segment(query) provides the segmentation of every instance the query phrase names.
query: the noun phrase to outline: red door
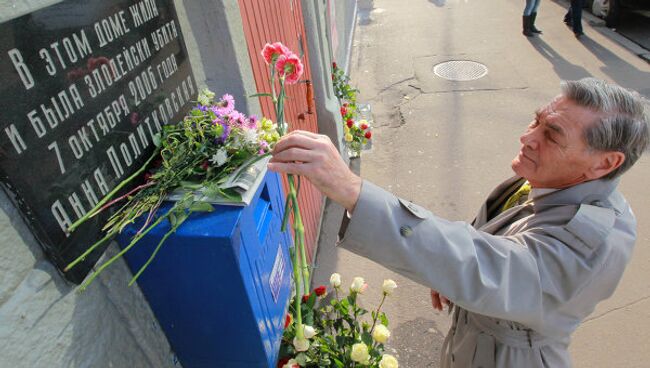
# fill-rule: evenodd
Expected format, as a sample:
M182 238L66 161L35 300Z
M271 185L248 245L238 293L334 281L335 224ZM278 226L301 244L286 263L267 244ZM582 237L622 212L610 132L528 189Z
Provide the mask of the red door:
M309 65L309 55L306 45L304 25L302 15L301 4L300 0L239 0L239 4L249 55L258 92L270 92L269 74L268 67L260 53L265 43L281 42L297 54L302 56L304 67L303 80L311 80L311 73ZM306 180L301 180L299 203L305 229L305 237L308 260L312 262L317 238L321 212L322 194ZM298 83L287 87L288 98L285 104L285 118L289 126L289 130L299 129L318 132L317 119L315 111L308 112L308 102L307 83ZM276 119L271 99L267 97L260 97L260 103L263 115L275 121ZM283 180L283 186L286 194L289 185L285 176Z

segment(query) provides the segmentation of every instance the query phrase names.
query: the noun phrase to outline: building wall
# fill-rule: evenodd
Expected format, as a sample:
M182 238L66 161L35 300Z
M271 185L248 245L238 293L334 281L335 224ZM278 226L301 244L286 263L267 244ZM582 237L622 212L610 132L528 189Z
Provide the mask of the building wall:
M127 287L131 274L124 261L120 260L99 276L84 293L76 292L76 286L65 281L47 259L18 212L4 192L0 190L0 367L176 367L180 366L148 304L137 286ZM175 4L196 81L199 86L207 86L219 94L229 92L237 99L239 110L251 113L260 113L257 98L249 99L246 92L254 89L238 8L236 1L176 0ZM0 0L0 23L59 2L50 0ZM112 243L100 261L117 253L117 247Z

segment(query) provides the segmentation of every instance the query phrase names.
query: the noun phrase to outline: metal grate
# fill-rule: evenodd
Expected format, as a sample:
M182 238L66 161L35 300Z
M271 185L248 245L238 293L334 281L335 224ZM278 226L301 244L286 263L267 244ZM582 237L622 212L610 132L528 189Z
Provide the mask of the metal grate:
M445 79L455 81L466 81L475 80L485 76L488 72L488 68L484 65L477 62L466 60L452 60L437 64L433 68L433 73L438 76Z

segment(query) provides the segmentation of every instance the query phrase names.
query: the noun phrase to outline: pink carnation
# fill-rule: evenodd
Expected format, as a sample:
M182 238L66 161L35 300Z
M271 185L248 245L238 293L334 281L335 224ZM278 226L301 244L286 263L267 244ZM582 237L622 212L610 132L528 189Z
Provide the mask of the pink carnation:
M289 55L280 55L277 60L276 65L276 70L280 77L285 77L285 82L288 84L293 84L297 82L302 75L304 67L298 56L292 53Z
M290 50L280 42L276 42L272 44L267 43L264 47L262 51L262 56L264 57L266 64L271 64L275 62L279 56L291 54Z

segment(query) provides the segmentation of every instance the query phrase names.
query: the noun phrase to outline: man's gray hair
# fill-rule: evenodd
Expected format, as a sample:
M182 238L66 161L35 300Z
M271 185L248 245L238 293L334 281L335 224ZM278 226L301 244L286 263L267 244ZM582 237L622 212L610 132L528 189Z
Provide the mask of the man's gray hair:
M561 85L563 95L580 105L600 113L600 119L585 129L584 136L586 143L591 149L601 151L616 151L621 152L626 156L622 165L608 174L604 178L611 179L621 175L635 163L648 147L650 143L650 134L648 125L650 121L650 113L647 100L638 93L604 81L593 78L586 78L576 81L563 81Z

